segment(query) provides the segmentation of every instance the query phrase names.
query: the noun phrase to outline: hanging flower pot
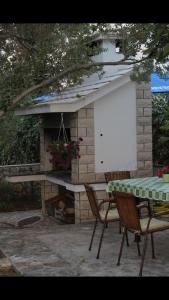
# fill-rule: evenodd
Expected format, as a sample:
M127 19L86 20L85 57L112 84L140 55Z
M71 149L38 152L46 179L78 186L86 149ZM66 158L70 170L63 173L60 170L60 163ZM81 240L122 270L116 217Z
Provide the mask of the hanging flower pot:
M79 146L80 142L84 139L80 138L79 139L78 141L71 141L67 142L61 141L54 141L48 146L48 150L50 153L51 154L50 163L52 163L54 171L55 170L70 170L71 166L71 163L72 159L78 159L80 158L79 151L80 150Z

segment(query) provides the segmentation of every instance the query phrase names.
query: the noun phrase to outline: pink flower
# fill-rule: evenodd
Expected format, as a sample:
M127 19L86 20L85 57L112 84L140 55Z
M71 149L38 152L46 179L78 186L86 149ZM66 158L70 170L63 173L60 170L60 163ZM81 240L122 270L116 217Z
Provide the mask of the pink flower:
M160 168L159 168L156 173L156 174L158 177L162 177L163 175L163 170Z

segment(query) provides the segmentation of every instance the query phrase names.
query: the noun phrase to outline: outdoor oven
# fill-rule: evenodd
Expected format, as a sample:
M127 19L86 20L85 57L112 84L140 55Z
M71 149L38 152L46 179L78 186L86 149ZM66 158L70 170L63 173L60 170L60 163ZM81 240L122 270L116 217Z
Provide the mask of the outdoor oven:
M72 220L77 223L83 221L92 219L92 215L86 193L84 189L84 183L90 183L96 185L98 184L98 189L95 185L97 197L101 200L106 197L104 173L95 173L95 156L94 133L94 105L90 104L76 112L68 113L63 113L45 114L41 116L40 145L40 155L41 159L40 164L41 172L46 175L47 180L41 183L41 192L43 207L43 212L44 214L48 213L54 215L63 221L65 216L61 215L64 204L59 199L60 194L62 198L63 193L65 193L68 214L65 222ZM63 117L64 127L68 141L78 142L80 137L79 150L80 158L72 159L70 168L66 170L57 170L50 161L51 161L51 155L49 150L49 146L53 141L57 141L59 135L59 139L64 141L63 130L61 123L61 116ZM54 204L54 200L60 201L59 205ZM50 200L51 198L51 208L50 205Z

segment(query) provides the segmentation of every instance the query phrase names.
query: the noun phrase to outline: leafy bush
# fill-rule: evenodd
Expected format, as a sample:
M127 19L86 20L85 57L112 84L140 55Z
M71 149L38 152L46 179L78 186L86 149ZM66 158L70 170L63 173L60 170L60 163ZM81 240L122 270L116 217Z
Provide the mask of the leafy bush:
M0 183L0 201L8 201L16 197L17 196L15 191L14 190L13 185L3 180L1 180Z
M16 116L15 117L13 113L9 113L4 120L0 120L0 165L21 164L28 163L39 162L40 158L40 149L39 151L40 144L39 123L39 119L31 116L25 117L20 117Z
M152 125L153 137L153 157L154 165L156 166L161 165L169 165L169 113L169 94L164 93L162 94L158 94L153 96L152 109L153 109L152 113L153 113Z
M11 207L12 200L15 198L16 198L16 192L15 192L13 187L12 184L9 183L5 181L1 180L0 183L0 209L6 209L10 207Z
M34 209L38 209L41 207L40 192L40 186L36 184L30 183L26 183L28 182L22 183L12 184L7 182L1 179L0 184L0 211L8 211L21 210Z

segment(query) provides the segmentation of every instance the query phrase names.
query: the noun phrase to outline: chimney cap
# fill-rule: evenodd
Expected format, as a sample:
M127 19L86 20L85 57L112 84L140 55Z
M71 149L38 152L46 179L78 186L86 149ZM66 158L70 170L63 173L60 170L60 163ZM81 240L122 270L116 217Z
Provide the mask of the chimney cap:
M107 40L112 40L112 41L120 38L117 36L117 34L110 32L106 32L108 33L103 33L101 34L99 33L94 36L93 37L92 42L96 41Z

